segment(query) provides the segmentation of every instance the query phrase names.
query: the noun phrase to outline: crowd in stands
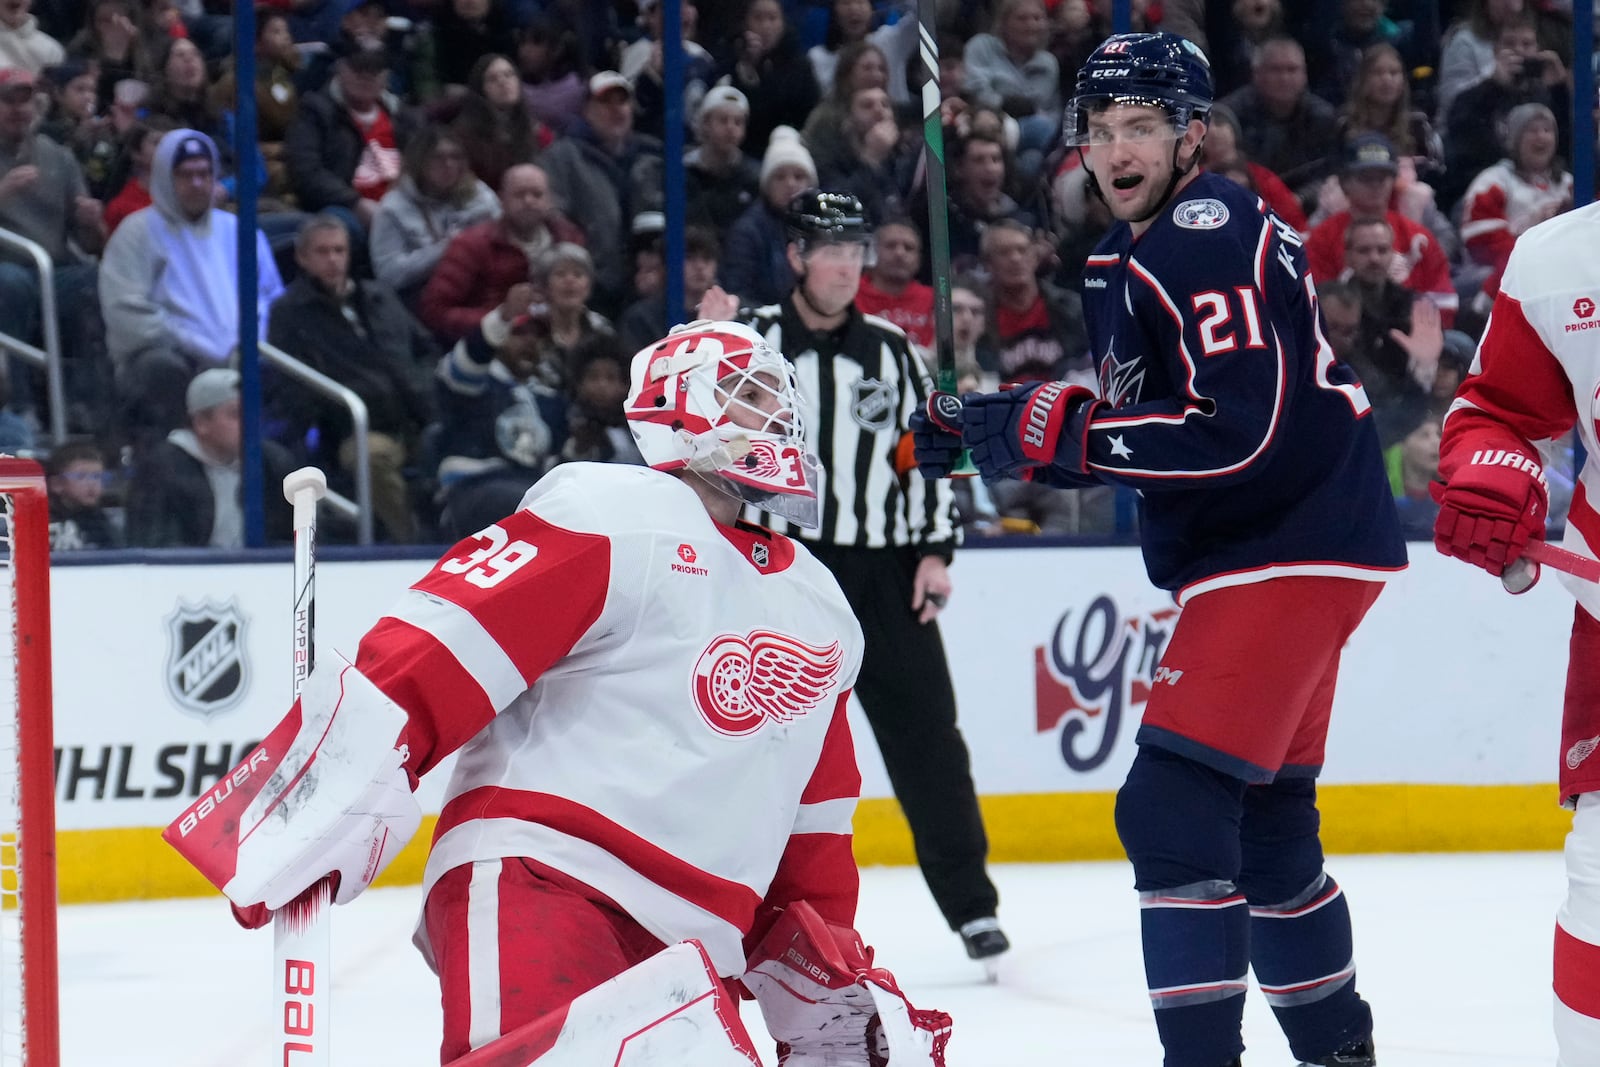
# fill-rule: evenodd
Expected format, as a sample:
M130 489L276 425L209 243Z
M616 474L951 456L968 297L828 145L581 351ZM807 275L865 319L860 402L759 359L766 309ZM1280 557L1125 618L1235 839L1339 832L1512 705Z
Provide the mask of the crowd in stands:
M638 461L620 413L629 355L669 327L664 286L665 169L684 168L687 308L715 283L751 307L778 300L793 284L781 214L793 195L814 184L858 194L880 231L860 303L931 347L933 328L915 7L886 0L269 0L255 15L255 145L237 147L232 7L217 0L0 0L0 228L40 244L52 260L69 438L51 441L41 372L13 354L4 363L0 448L48 456L59 548L239 544L237 402L216 373L232 364L238 332L237 240L257 242L260 336L361 395L372 417L367 442L379 539L396 543L449 540L506 510L552 465L573 460ZM1253 189L1304 238L1333 346L1365 380L1412 532L1426 530L1440 415L1466 365L1516 235L1572 205L1571 144L1594 127L1572 121L1572 5L1553 0L1133 0L1134 26L1186 34L1212 57L1217 99L1203 165ZM969 386L1054 377L1093 382L1079 291L1082 264L1110 222L1075 153L1059 147L1060 116L1082 58L1110 31L1111 0L941 0L939 37L957 353ZM357 454L346 412L264 366L263 412L271 465L315 462L348 488ZM1110 533L1114 512L1108 492L1025 491L1013 484L964 488L968 532ZM41 345L40 281L30 259L0 245L0 334ZM664 160L663 10L678 10L684 46L684 159ZM257 234L238 234L236 200L242 173L259 188Z

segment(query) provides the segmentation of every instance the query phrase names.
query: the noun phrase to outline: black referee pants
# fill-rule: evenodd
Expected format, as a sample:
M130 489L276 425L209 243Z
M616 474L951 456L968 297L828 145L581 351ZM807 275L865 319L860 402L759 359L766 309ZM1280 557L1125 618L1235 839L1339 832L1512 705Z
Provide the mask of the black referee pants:
M806 542L807 546L834 575L862 626L866 650L855 691L872 728L893 788L912 831L917 858L929 890L953 931L969 920L996 914L998 895L984 868L988 845L971 776L968 751L959 730L954 693L937 623L920 624L910 606L918 555L910 548L865 549Z

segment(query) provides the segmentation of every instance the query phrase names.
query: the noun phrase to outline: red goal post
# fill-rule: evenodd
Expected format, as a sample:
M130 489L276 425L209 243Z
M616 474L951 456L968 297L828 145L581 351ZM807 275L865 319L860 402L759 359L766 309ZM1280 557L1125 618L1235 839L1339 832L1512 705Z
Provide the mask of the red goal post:
M36 462L0 456L0 587L8 618L9 668L0 670L0 698L7 712L0 727L0 1067L59 1067L56 859L50 622L48 501L44 474Z

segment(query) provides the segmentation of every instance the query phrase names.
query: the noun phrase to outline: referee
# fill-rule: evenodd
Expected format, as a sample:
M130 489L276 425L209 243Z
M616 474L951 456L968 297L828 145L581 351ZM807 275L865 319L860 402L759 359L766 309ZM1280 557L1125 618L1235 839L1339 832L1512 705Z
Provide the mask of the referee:
M873 241L862 205L854 195L809 189L792 200L786 213L787 257L798 281L784 300L743 316L796 366L808 436L825 470L820 529L804 530L768 516L772 528L801 539L836 578L863 627L866 648L855 692L869 720L892 785L910 826L920 867L935 902L974 960L996 956L1010 947L995 918L999 897L985 870L987 845L936 617L952 591L947 569L957 538L953 496L948 481L919 478L905 446L908 417L921 409L932 386L919 358L898 326L858 311L855 298ZM701 316L731 309L736 299L714 289L702 305Z

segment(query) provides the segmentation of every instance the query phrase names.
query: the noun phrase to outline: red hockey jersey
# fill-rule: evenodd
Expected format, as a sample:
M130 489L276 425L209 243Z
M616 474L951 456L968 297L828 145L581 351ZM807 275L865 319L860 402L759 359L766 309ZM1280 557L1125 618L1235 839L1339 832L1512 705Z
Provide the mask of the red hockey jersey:
M364 637L356 665L408 713L409 768L419 775L459 748L423 881L425 891L450 869L473 861L515 856L532 857L602 892L665 943L698 937L723 976L744 972L744 937L762 934L774 908L804 898L834 921L853 925L858 883L849 837L860 781L844 707L863 654L860 628L832 576L793 540L758 529L714 524L694 492L672 475L628 465L568 464L536 483L518 512L455 547Z
M1600 202L1547 220L1523 234L1513 249L1479 349L1444 423L1439 470L1446 480L1479 449L1524 450L1575 428L1589 455L1577 479L1567 523L1564 546L1593 558L1600 554L1600 360L1600 265L1592 252L1600 242ZM1560 576L1591 614L1600 617L1600 585L1564 575Z

